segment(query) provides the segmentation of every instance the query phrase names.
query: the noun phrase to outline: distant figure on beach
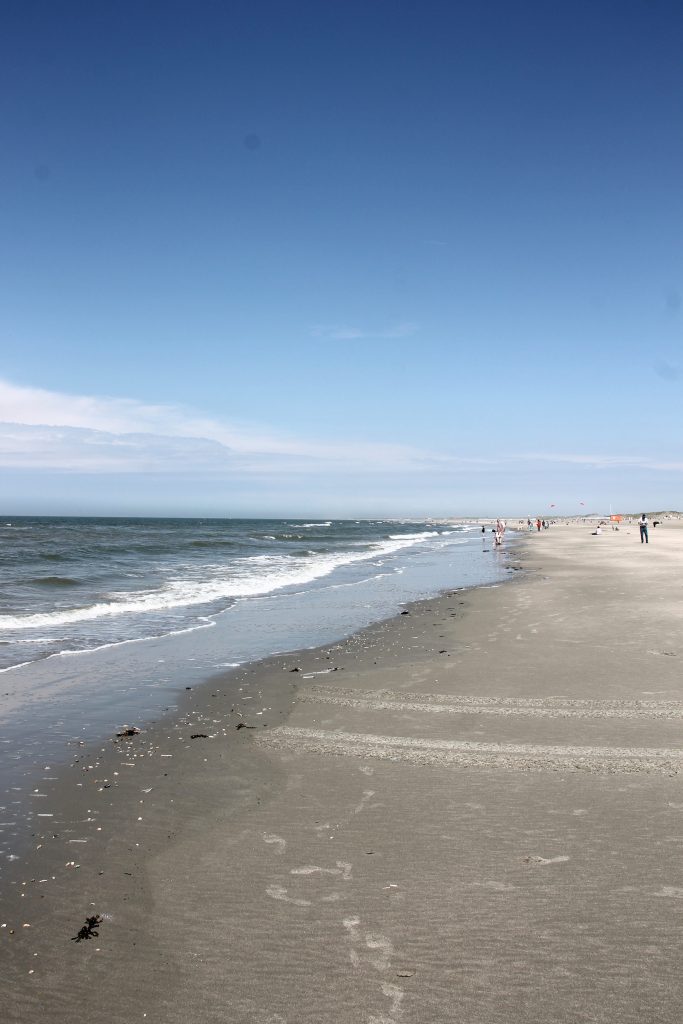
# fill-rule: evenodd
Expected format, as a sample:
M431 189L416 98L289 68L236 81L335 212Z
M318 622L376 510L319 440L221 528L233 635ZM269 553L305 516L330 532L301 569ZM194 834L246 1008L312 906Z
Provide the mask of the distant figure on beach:
M533 529L533 525L531 520L529 519L527 519L527 527L529 531L532 531Z
M644 512L639 519L639 526L641 543L649 543L648 530L649 520Z
M541 528L541 522L540 518L537 518L536 523L536 527L538 532L540 532Z
M592 535L601 535L601 524L598 524L595 531L594 531Z

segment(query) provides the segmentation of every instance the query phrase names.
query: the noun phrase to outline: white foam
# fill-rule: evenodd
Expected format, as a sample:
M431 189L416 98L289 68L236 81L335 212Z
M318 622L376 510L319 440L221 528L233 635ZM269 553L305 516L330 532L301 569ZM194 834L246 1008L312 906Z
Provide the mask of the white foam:
M201 616L198 621L187 627L179 629L166 631L156 636L141 636L99 644L93 647L56 651L42 660L49 661L54 658L87 656L95 652L128 645L145 643L150 640L183 635L207 628L212 628L216 626L215 621ZM31 665L35 665L35 660L11 665L1 669L0 674L10 672Z
M164 612L177 608L210 604L236 598L263 596L286 587L305 584L330 574L336 569L346 565L394 553L431 537L438 536L438 531L427 531L422 533L393 535L364 549L321 554L314 558L302 558L290 555L256 555L237 560L229 566L219 565L204 567L204 572L213 574L211 578L175 580L157 590L141 594L122 592L113 600L85 607L25 615L0 616L0 630L52 629L68 624L120 616Z
M415 542L439 535L439 531L434 530L432 531L426 531L419 533L411 534L389 535L391 540L410 540Z

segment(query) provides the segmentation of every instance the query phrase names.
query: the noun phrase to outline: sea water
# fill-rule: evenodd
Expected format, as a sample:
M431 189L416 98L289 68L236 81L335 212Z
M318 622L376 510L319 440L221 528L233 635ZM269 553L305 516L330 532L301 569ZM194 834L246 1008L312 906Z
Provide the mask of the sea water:
M88 651L116 644L197 630L212 624L237 604L264 597L322 590L341 582L368 584L359 599L371 607L376 590L371 582L383 577L401 576L431 556L452 566L452 555L459 555L452 585L462 585L472 577L489 578L497 563L483 558L478 527L391 521L338 521L179 519L16 518L0 521L0 669L40 661L55 655ZM429 572L422 571L419 592L429 593ZM410 591L404 599L416 596L407 579ZM249 657L249 651L241 650L240 657Z

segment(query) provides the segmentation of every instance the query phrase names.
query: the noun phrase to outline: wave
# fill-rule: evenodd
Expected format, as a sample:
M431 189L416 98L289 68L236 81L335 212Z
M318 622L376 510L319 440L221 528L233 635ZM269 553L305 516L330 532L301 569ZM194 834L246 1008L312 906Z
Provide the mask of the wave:
M173 581L154 591L129 593L125 592L93 605L44 613L0 616L0 630L50 629L69 624L125 615L150 614L185 607L216 604L238 598L262 596L287 587L310 583L346 565L391 554L438 534L435 530L423 533L390 536L388 540L379 541L362 550L348 550L301 558L293 555L256 555L235 560L230 567L215 567L214 578L209 580L181 579Z
M267 540L268 541L311 541L310 535L299 533L281 533L273 535L270 534L258 536L252 536L252 539L259 541Z
M151 639L156 639L187 634L202 629L215 627L215 622L202 617L198 621L190 625L177 629L171 629L152 636L148 635L133 637L102 643L96 643L91 646L85 646L75 649L65 649L41 655L31 660L17 663L0 668L0 674L2 674L35 664L36 660L41 661L47 661L55 658L87 655L104 650L134 644L143 643ZM22 641L32 644L33 640ZM238 663L233 667L238 667Z
M218 538L214 539L203 539L193 540L188 543L190 547L206 548L225 547L235 547L235 541Z
M419 533L409 534L389 535L391 540L397 540L406 539L415 542L439 535L439 531L434 530L432 531L426 531Z
M49 586L66 586L64 587L78 586L82 585L80 580L74 579L70 577L52 576L47 576L43 577L36 577L28 580L27 582L31 584Z

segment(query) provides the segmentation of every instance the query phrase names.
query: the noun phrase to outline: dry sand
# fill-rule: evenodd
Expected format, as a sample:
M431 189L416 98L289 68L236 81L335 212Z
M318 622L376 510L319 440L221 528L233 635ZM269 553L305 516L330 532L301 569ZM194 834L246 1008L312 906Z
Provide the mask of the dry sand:
M34 856L18 865L1 913L2 1003L6 1022L220 1022L224 1024L415 1024L517 1022L678 1022L683 1015L679 964L683 950L683 700L681 611L683 528L665 523L641 546L635 526L593 537L587 526L568 526L522 537L517 552L524 570L502 586L443 595L332 647L267 660L188 694L183 716L102 748L82 749L64 779L42 784L45 830L36 834ZM71 941L88 916L102 915L98 936Z

